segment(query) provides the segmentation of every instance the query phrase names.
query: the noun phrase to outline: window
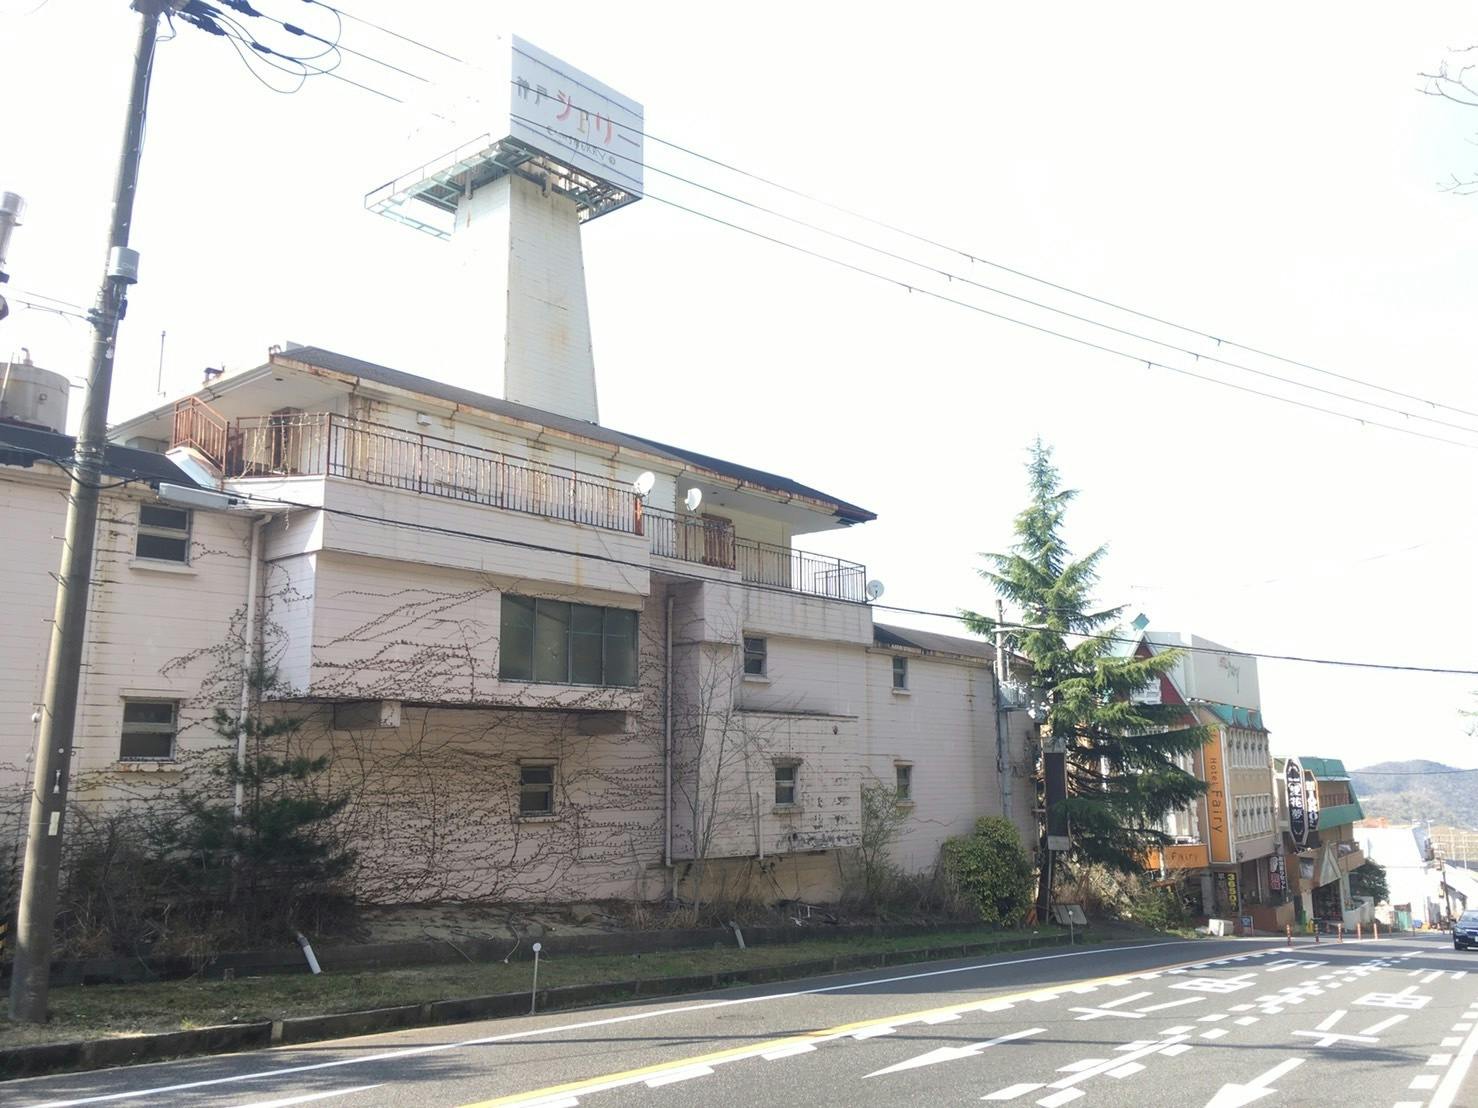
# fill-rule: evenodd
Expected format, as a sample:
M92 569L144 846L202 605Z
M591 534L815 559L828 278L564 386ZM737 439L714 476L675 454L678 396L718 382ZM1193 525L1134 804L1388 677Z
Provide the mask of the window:
M798 767L795 763L788 764L776 764L775 769L775 805L780 806L792 806L796 805Z
M567 684L635 687L637 683L638 616L635 611L503 594L499 674L504 679Z
M912 802L912 764L896 764L895 768L896 784L896 800L900 803L907 803Z
M552 815L554 810L554 780L555 768L553 764L528 764L519 766L519 811L521 816Z
M896 690L908 690L908 658L895 655L892 659L892 688Z
M746 676L767 676L767 638L745 636L743 640L744 652L744 667L743 671Z
M183 563L189 562L191 514L189 510L148 504L140 505L135 553L138 558Z
M173 759L175 739L177 732L177 702L172 700L126 700L124 704L119 758L123 761L168 761Z

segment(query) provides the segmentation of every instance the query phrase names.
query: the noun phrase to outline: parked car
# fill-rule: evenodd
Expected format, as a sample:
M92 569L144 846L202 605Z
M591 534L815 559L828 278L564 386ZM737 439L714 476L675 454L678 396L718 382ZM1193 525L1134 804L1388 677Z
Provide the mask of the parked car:
M1453 926L1454 950L1471 949L1478 945L1478 910L1464 912Z

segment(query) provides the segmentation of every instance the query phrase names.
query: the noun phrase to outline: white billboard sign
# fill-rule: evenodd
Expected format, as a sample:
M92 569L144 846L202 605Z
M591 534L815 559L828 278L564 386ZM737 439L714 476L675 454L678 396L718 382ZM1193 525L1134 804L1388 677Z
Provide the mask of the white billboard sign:
M510 105L510 137L577 171L640 196L643 190L643 106L517 36L511 36L511 79L507 94Z

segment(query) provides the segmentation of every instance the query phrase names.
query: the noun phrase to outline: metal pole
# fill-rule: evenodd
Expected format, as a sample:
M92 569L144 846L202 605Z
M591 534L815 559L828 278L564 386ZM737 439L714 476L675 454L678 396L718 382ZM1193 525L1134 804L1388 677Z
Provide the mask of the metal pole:
M124 136L114 191L107 267L90 317L94 333L81 429L75 450L58 587L35 754L35 766L10 994L11 1019L43 1023L47 1016L49 975L65 813L84 639L116 334L128 286L134 276L129 267L116 265L119 248L127 247L140 162L144 122L159 16L167 0L133 0L140 19Z

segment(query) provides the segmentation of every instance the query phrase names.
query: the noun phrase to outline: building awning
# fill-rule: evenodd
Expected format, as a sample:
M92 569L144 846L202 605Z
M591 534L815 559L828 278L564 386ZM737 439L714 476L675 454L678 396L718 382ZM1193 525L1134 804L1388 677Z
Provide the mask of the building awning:
M1321 780L1350 780L1349 775L1341 759L1305 756L1298 759L1305 770Z
M1197 700L1195 706L1206 708L1227 726L1267 733L1260 710L1241 707L1214 702Z

